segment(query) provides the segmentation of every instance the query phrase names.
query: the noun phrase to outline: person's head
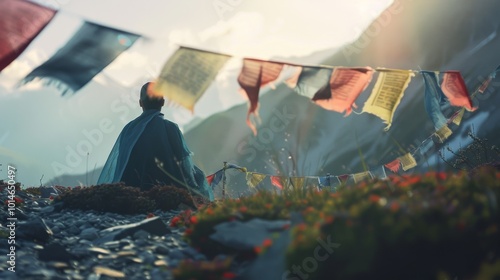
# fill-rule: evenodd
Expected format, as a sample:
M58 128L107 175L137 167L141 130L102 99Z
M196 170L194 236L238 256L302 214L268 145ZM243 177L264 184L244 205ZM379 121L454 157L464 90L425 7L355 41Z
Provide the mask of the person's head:
M163 97L155 96L153 93L152 88L155 84L151 82L146 82L142 87L140 93L140 98L139 103L143 110L156 109L160 110L162 106L163 106L165 101Z

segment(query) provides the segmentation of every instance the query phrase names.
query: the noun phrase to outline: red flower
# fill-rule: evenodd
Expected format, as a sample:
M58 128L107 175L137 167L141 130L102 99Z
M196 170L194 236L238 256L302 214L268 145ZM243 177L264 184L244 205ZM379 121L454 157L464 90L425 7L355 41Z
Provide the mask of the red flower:
M334 217L333 216L329 216L325 218L325 223L329 224L333 223L334 219Z
M152 213L148 213L146 217L146 219L147 219L151 218L156 216Z
M398 211L400 207L398 203L396 202L392 202L390 208L390 209L392 212L396 212Z
M233 279L237 277L237 275L235 273L231 272L224 272L222 276L223 279Z
M193 231L191 228L189 228L185 230L185 235L191 235Z
M268 238L264 240L262 244L263 247L270 247L272 244L272 240Z
M379 199L380 201L380 196L376 195L373 195L373 194L369 196L369 199L371 202L378 203Z
M212 208L207 208L205 212L209 215L212 215L214 212Z
M243 213L247 212L248 209L246 208L248 207L242 206L239 208L239 211Z
M190 219L190 223L195 224L198 222L196 217L195 216L191 216Z
M170 222L170 226L173 227L177 226L178 223L181 219L177 216L175 216Z
M302 223L297 226L298 230L302 231L306 230L307 226L303 223Z
M447 178L447 174L444 172L438 172L437 171L436 176L439 180L445 180Z
M254 247L254 251L256 254L260 254L262 251L262 247L256 246Z

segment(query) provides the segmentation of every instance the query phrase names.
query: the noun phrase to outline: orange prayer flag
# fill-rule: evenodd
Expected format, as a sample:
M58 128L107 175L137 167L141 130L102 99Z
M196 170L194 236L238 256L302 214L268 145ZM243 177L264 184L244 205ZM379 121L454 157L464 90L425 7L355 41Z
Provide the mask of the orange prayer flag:
M473 111L478 108L472 107L472 102L469 96L468 91L462 76L459 71L448 71L444 73L443 80L441 87L445 95L450 101L451 105L456 106L465 107L469 111Z
M315 100L315 103L323 108L341 113L345 112L345 116L348 116L352 111L352 107L357 107L354 103L363 90L367 87L371 80L374 72L372 68L368 67L364 68L335 68L330 79L330 87L331 95L329 99Z
M393 172L396 173L399 171L400 165L400 160L401 159L397 158L390 163L383 165Z
M254 114L258 117L258 101L260 88L277 79L283 67L283 63L278 63L245 58L243 62L243 66L238 78L238 83L245 92L248 97L250 103L250 107L247 114L247 125L251 128L255 135L257 134L255 125L250 120L250 115Z

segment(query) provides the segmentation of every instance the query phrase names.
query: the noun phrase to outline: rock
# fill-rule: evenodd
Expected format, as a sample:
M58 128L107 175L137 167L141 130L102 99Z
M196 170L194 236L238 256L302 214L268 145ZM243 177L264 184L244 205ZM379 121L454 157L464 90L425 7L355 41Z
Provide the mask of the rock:
M15 217L20 220L28 220L29 218L29 216L22 210L18 208L15 208Z
M78 235L80 233L80 229L73 225L67 230L69 234L74 235Z
M168 228L159 217L155 217L147 219L140 222L129 224L127 225L111 227L101 231L100 233L102 237L94 241L95 244L99 244L110 241L117 240L121 239L128 236L133 236L137 232L141 230L145 231L152 235L162 236L171 232Z
M52 206L48 206L41 208L40 212L46 214L53 212L54 212L55 208Z
M170 251L171 250L167 247L163 245L157 245L155 249L155 253L163 255L168 255Z
M149 251L144 251L146 252L142 252L139 254L139 258L146 264L153 264L156 259L155 255L153 253Z
M21 240L23 239L36 242L40 242L44 243L48 241L53 235L52 230L46 225L45 221L41 218L37 217L38 218L22 223L20 223L17 229L17 234Z
M240 279L256 279L263 280L286 279L299 279L292 276L292 278L288 278L285 272L287 270L291 270L291 267L285 267L286 263L285 257L286 255L286 251L291 241L289 228L281 233L278 238L274 241L272 245L264 254L260 256L247 267ZM266 274L261 272L266 271Z
M135 232L133 236L134 239L137 240L144 240L149 239L150 235L149 232L142 230L138 230L140 231Z
M290 225L290 221L268 221L256 218L246 222L234 221L222 223L214 227L215 231L210 237L211 239L231 248L242 251L250 251L257 246L261 245L265 239L270 238L273 233L285 230L286 226Z
M99 238L99 232L96 228L90 227L92 228L87 228L81 231L79 236L81 237L79 238L86 240L93 241L98 238Z
M67 262L75 258L75 256L71 254L66 250L64 246L63 246L58 243L51 243L53 244L46 245L43 249L39 251L38 256L40 260L45 261L52 261Z
M41 198L50 198L50 196L56 197L59 193L59 191L53 187L40 187L39 189L41 193Z
M180 260L185 258L185 256L181 250L177 249L174 249L169 251L169 258L174 259Z

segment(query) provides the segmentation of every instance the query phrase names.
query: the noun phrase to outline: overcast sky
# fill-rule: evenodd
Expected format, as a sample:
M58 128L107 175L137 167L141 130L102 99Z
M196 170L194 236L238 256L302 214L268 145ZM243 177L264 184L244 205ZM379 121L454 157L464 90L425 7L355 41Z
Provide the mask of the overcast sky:
M195 108L195 116L181 108L169 108L169 116L181 125L188 123L194 117L204 117L245 101L240 95L222 90L237 82L224 78L238 71L243 56L265 59L275 56L306 56L316 51L336 48L357 38L366 26L390 4L392 0L201 0L174 1L158 0L38 0L38 2L60 9L55 18L18 59L0 73L0 165L0 179L5 178L6 164L16 164L19 171L19 180L26 185L38 185L42 174L45 181L57 175L53 163L59 163L67 167L67 173L76 174L103 164L123 124L135 118L140 112L130 94L136 94L138 81L156 78L163 64L176 49L180 45L227 53L235 56L217 78L218 96L203 96ZM144 36L84 88L71 97L61 98L59 93L54 90L29 86L17 89L13 86L34 68L42 63L67 42L84 20L90 21L139 34ZM83 141L90 141L84 132L93 131L104 118L113 121L113 130L104 134L102 141L94 144L88 156L83 160L68 163L68 156ZM110 116L109 107L113 102L128 106L125 114ZM103 88L110 91L108 95L94 90Z

